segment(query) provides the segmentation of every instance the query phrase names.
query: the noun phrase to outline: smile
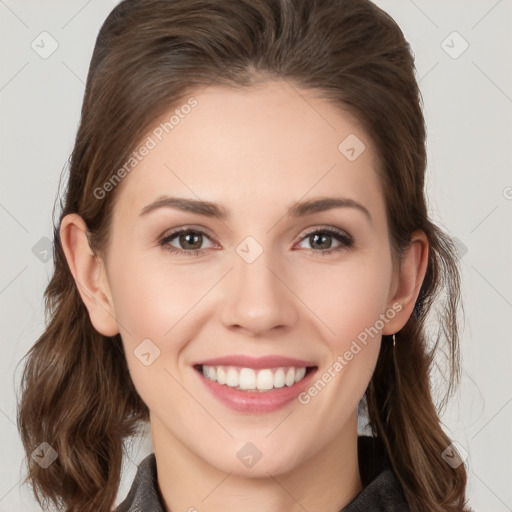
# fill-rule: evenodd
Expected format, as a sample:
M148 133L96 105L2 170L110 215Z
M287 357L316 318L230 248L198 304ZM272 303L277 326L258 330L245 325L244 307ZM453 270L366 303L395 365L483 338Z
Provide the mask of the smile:
M192 364L193 369L207 391L221 403L234 411L252 414L269 413L283 408L294 401L300 393L310 385L314 374L318 369L318 365L314 362L277 355L258 357L239 354L234 354L196 362Z
M202 374L207 378L220 384L242 391L248 391L263 392L294 385L303 379L308 371L308 367L293 367L265 368L257 370L245 367L223 366L215 366L201 365Z

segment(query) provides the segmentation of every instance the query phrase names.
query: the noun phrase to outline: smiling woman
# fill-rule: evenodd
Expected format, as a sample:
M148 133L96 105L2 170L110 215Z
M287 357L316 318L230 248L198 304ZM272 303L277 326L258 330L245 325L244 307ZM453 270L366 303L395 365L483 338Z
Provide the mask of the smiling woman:
M53 502L69 512L113 511L119 486L124 441L149 420L155 452L141 463L129 494L116 511L257 510L461 512L465 510L466 472L442 427L431 395L430 366L442 342L449 357L450 387L457 382L459 275L450 238L429 220L424 193L425 131L412 55L400 29L388 15L367 0L260 0L256 1L124 0L109 15L98 36L86 85L82 117L73 152L65 204L55 231L55 272L46 292L49 324L27 356L19 408L20 431L27 454L46 442L58 456L45 468L28 456L28 477L42 506ZM425 325L436 299L440 303L438 321L446 339L429 336ZM358 435L358 412L366 408L371 436Z

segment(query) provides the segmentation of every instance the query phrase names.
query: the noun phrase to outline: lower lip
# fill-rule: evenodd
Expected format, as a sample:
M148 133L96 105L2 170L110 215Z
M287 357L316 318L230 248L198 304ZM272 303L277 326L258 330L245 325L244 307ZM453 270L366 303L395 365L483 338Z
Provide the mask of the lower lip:
M220 384L206 377L201 373L196 370L194 370L211 393L223 404L236 411L247 413L264 413L276 411L284 407L293 400L310 385L311 380L316 371L316 368L309 371L303 379L291 386L286 386L263 392L255 391L242 391L235 388Z

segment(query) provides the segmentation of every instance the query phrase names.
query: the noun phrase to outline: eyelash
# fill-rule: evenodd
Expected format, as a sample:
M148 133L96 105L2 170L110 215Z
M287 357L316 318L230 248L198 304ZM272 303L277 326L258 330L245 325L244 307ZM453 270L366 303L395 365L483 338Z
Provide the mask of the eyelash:
M336 230L332 228L318 228L308 232L301 238L300 242L301 242L313 234L325 234L334 238L341 243L339 246L325 250L320 250L308 249L316 254L329 255L351 248L354 243L353 238L345 232ZM170 245L169 242L181 234L188 233L199 234L211 238L209 233L200 229L185 228L181 228L167 235L159 240L159 245L171 253L178 254L183 254L189 256L199 256L205 253L208 249L188 250L182 250Z

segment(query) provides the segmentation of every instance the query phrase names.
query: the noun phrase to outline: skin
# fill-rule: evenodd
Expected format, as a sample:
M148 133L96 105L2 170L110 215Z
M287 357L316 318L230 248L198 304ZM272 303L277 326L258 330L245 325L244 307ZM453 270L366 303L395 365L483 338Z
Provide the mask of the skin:
M383 192L375 169L378 161L371 142L353 117L312 93L279 81L268 81L240 90L210 87L194 94L199 105L135 167L119 186L108 250L104 258L96 257L88 246L84 221L76 213L63 218L61 240L71 270L95 328L107 337L121 332L130 373L138 392L150 410L150 422L157 464L159 486L168 510L235 511L338 511L362 490L357 458L357 406L368 385L378 357L382 336L376 335L306 406L295 400L279 411L257 414L240 413L227 408L207 391L190 364L199 360L237 353L258 356L275 354L315 361L321 375L364 329L374 325L379 316L398 303L402 309L383 326L382 334L399 332L411 314L426 270L428 246L424 233L416 232L399 268L392 263ZM140 217L141 209L165 194L220 203L231 213L226 221L164 207ZM203 255L172 254L158 243L159 238L183 226L210 231L201 244ZM368 210L371 221L358 209L345 206L295 219L286 215L287 207L303 199L342 196L358 202ZM342 243L332 237L331 253L323 255L306 232L331 227L352 235L354 245L333 252ZM355 134L367 147L355 161L349 161L337 147L350 134ZM264 250L253 263L247 263L235 250L247 236L252 236ZM149 337L161 353L148 367L133 355L137 345ZM236 453L249 441L263 454L251 469L240 462ZM190 252L177 238L167 244Z

